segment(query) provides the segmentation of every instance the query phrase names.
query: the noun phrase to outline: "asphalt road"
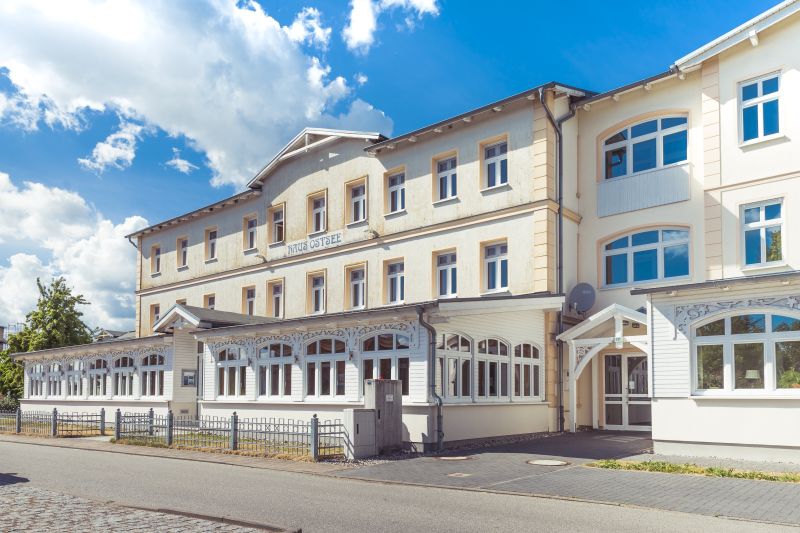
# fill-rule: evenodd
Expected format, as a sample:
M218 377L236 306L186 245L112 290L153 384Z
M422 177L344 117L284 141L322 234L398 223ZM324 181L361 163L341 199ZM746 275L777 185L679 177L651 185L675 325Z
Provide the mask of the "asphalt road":
M762 532L798 531L793 528L664 511L542 498L433 488L392 485L226 465L4 442L0 442L0 474L18 476L27 485L101 501L112 501L127 505L172 509L258 522L272 526L302 528L304 533L325 532L396 532L419 531L447 532L490 531L593 531L638 532L647 531Z

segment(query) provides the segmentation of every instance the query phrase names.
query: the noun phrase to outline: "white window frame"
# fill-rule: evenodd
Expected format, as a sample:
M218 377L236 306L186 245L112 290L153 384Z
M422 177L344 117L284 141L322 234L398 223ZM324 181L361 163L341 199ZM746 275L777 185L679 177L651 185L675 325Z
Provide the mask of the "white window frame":
M311 197L312 207L312 234L321 233L326 231L326 214L327 204L325 195Z
M248 287L244 289L245 295L245 313L250 316L255 315L256 291L255 287Z
M42 397L46 396L46 390L47 374L43 363L36 363L31 366L29 372L29 378L28 397Z
M215 230L209 230L207 234L207 251L208 255L206 260L209 261L216 259L217 255L217 242L218 230L214 229Z
M97 358L89 361L87 375L88 373L88 396L93 397L104 397L108 396L109 367L107 359ZM100 389L100 394L95 394L97 389Z
M160 304L154 304L152 310L153 308L153 325L155 325L160 319Z
M326 276L322 274L317 275L312 275L310 283L311 291L311 308L312 314L324 314L325 310ZM320 279L321 281L317 283Z
M84 360L74 360L67 363L65 375L66 391L66 397L79 397L84 395L83 375L84 375Z
M404 302L404 294L405 290L404 285L404 261L394 261L387 264L387 302L390 304L399 304ZM393 298L393 293L396 297Z
M662 169L686 164L689 159L688 116L684 114L677 114L646 118L629 125L603 140L602 162L603 176L604 181L626 178ZM665 165L664 161L663 138L682 131L687 131L687 150L686 159ZM633 169L633 146L652 139L656 139L656 167L634 172ZM626 172L622 175L611 177L607 175L607 153L625 147L626 159ZM652 121L657 121L657 131L631 138L633 128ZM662 129L662 120L678 118L685 119L685 123ZM623 140L607 145L606 141L623 132L627 138Z
M270 297L272 300L272 304L273 318L279 318L283 316L283 282L276 282L269 285L270 289Z
M134 357L127 355L115 358L112 363L111 376L112 374L112 392L114 397L133 397L134 393L133 378L136 372ZM123 361L131 363L130 365L122 366Z
M405 172L399 172L387 176L387 204L388 214L399 213L405 211L406 202L405 201Z
M284 242L285 238L284 206L278 207L271 210L272 224L272 239L271 244L276 244Z
M780 98L783 84L781 78L781 72L777 71L761 76L740 82L737 88L738 114L739 122L739 140L741 144L747 145L782 136L781 129L781 111ZM764 104L773 101L778 101L778 132L767 135L764 134L764 113L763 108ZM758 134L755 138L744 140L744 110L755 106L758 110L758 120L757 124ZM774 78L778 81L778 91L765 95L763 93L763 82ZM743 95L744 88L753 84L757 84L757 90L758 96L745 101Z
M543 352L537 344L530 342L523 342L514 346L512 356L512 363L510 383L509 385L510 393L514 399L518 401L533 400L543 400L544 382L544 367ZM524 379L526 366L529 370L530 380L530 394L525 394L525 386ZM519 392L517 391L516 374L517 366L520 370L520 377ZM531 356L526 356L526 346L529 350Z
M358 267L356 268L349 269L348 279L350 292L350 303L351 309L364 309L366 306L366 267Z
M692 270L691 230L687 227L658 226L660 227L642 228L614 237L603 242L601 248L602 287L613 288L645 284L667 280L672 281L690 279ZM664 276L664 248L687 244L689 270L687 275L667 277ZM657 277L653 279L634 281L634 253L657 249ZM607 257L626 254L627 268L627 281L618 283L607 283ZM651 231L659 231L659 240L655 243L651 243L633 246L631 240L634 235ZM663 231L687 231L687 239L663 240ZM606 246L623 238L628 238L628 246L624 248L619 248L608 250Z
M437 279L436 283L437 293L437 298L441 299L446 298L453 298L457 296L458 275L457 266L457 252L453 251L449 251L436 254L436 265ZM442 291L442 275L443 271L445 274L446 285L444 293ZM453 284L453 274L455 271L456 282ZM442 260L446 260L446 263L442 264Z
M218 351L216 355L215 389L217 398L238 398L246 396L246 372L248 365L247 355L242 348L229 346ZM230 358L227 356L221 358L222 354L227 352L236 353L236 357ZM231 392L230 376L234 375L234 390ZM221 374L224 378L220 384L220 378ZM242 386L243 382L245 384L244 391Z
M160 354L146 354L142 359L140 369L140 388L142 397L160 397L164 396L165 372L167 368L166 357Z
M61 397L63 390L63 364L58 362L48 363L46 376L47 384L46 397Z
M188 265L188 238L180 238L179 241L179 248L178 252L180 260L179 261L178 268L185 267Z
M458 193L457 182L457 156L450 156L452 157L443 158L435 161L436 166L437 186L437 197L436 201L443 201L456 198Z
M215 294L211 294L213 295L207 295L206 298L206 307L211 310L215 310L215 305L216 299Z
M363 395L364 381L368 379L395 379L404 381L400 375L400 360L408 360L408 375L401 387L402 395L406 397L410 395L411 387L411 374L410 370L412 354L411 349L411 337L408 333L392 331L381 331L376 333L372 333L361 338L359 344L361 359L360 365L361 385L359 392ZM379 341L380 336L392 336L392 348L381 349ZM390 360L390 376L380 376L381 360ZM367 376L364 362L372 360L373 376ZM367 348L365 342L372 339L372 349ZM405 338L405 347L400 344L400 338ZM405 391L402 390L404 384Z
M153 261L152 263L153 267L152 274L161 274L161 249L160 245L152 247Z
M350 189L350 213L351 219L348 223L352 224L367 221L366 186L366 182L362 182L352 186Z
M511 344L504 340L494 337L482 339L475 344L474 383L474 392L475 398L481 401L499 401L508 402L512 394L512 349ZM496 366L494 385L496 394L491 394L490 366ZM481 390L481 364L483 362L485 390ZM498 354L489 353L493 342L497 347ZM503 375L505 374L506 394L502 394ZM506 351L505 355L499 353L502 348ZM480 347L485 342L485 348ZM504 373L503 364L506 368Z
M347 364L349 357L345 339L334 337L316 338L304 346L303 385L303 394L305 398L317 400L342 400L347 394ZM330 390L328 394L322 394L322 374L325 363L329 363L328 374ZM308 369L311 364L314 368L314 393L309 395L308 386ZM329 339L331 343L331 354L320 354L321 343ZM341 383L338 379L338 365L344 365L344 374ZM338 386L340 382L344 389L343 393L338 395ZM313 344L316 345L315 353L310 353L309 346ZM336 344L341 343L341 351L337 351Z
M288 343L275 342L259 347L258 352L257 394L259 398L289 398L292 394L292 371L295 360L292 345ZM277 366L277 382L273 381L273 374L272 369ZM277 392L273 393L273 385L277 385ZM286 389L287 379L289 387Z
M471 402L474 397L475 388L474 377L477 371L475 366L474 357L475 344L473 339L463 334L446 332L437 335L437 343L436 347L437 359L441 359L441 380L442 396L448 403ZM464 394L464 362L468 363L468 392ZM456 363L454 374L451 368L451 360ZM451 384L454 388L455 393L451 393Z
M506 139L483 146L483 154L484 158L483 165L483 169L485 176L485 189L492 189L504 186L508 184L508 176L509 172L508 165L508 141ZM490 171L491 165L494 165L495 173L495 183L490 183ZM487 155L492 148L496 149L495 155L491 156ZM505 168L505 175L503 175L503 168Z
M257 223L258 225L257 217L253 216L246 219L246 242L247 246L245 251L252 250L257 248Z
M779 266L785 264L786 241L785 206L783 197L742 205L740 211L741 231L742 269L750 269L762 267L770 267ZM767 261L766 234L766 229L779 226L781 238L781 258L777 260ZM747 231L759 230L760 240L760 256L762 261L758 263L747 263L747 252L746 237ZM781 216L776 219L766 220L766 207L773 205L780 205ZM755 222L747 223L745 217L746 210L759 208L759 221Z
M483 249L484 273L485 276L484 283L485 292L489 293L494 292L502 292L508 290L508 246L506 241L484 245ZM494 272L495 286L490 286L490 272ZM506 271L506 284L502 285L502 273L504 267Z

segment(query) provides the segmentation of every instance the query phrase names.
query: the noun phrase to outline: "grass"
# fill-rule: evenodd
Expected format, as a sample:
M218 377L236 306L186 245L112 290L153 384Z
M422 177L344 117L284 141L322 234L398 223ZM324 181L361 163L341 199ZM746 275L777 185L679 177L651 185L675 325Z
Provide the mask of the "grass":
M711 477L717 477L772 481L796 483L800 483L800 473L780 473L740 470L731 468L707 467L687 463L683 464L660 461L621 461L613 459L606 459L587 464L586 466L605 469L656 472L678 474L699 475Z

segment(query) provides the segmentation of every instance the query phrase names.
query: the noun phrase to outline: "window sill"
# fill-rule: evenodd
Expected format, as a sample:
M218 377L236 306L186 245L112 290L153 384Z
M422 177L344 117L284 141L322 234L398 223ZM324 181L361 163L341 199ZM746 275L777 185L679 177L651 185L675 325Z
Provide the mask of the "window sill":
M161 272L155 272L150 274L151 278L156 278L161 276L162 275Z
M254 254L258 252L258 249L254 247L255 248L250 248L243 250L243 254L246 255L250 255Z
M323 229L321 230L309 233L307 235L308 238L312 238L320 236L326 233L326 229Z
M741 271L746 274L749 273L760 273L764 271L769 271L769 270L786 268L789 265L784 261L782 260L780 261L771 262L742 266Z
M485 291L481 293L481 296L510 296L511 292L506 288L502 288L502 289L493 290L489 291Z
M739 143L739 148L742 150L746 150L751 148L757 146L775 141L784 140L788 137L783 133L779 133L753 139L747 141L743 141Z
M177 271L180 272L187 271L189 270L189 266L187 265L182 265L177 267Z
M346 224L347 229L348 228L355 228L367 225L367 220L366 218L364 219L350 222Z
M658 286L668 284L674 282L677 284L691 281L692 277L690 276L683 276L677 277L664 278L652 280L636 282L615 284L611 285L604 285L598 288L602 291L620 289L630 289L651 286Z
M280 241L277 241L269 243L268 242L268 247L271 248L277 247L285 245L286 241L284 240Z
M457 195L443 199L440 199L432 202L432 206L436 207L449 204L460 203L460 200Z
M387 213L384 214L384 218L387 219L398 217L406 214L407 213L406 209L396 211Z
M459 296L456 294L450 294L446 295L437 295L436 299L439 300L446 300L455 299Z
M761 392L752 394L727 392L718 394L701 394L695 393L690 396L690 399L695 400L781 400L800 400L800 388L797 393L772 393L768 394Z
M480 190L481 194L490 194L511 189L511 185L507 182L501 184L490 187L487 187Z
M215 258L207 259L203 262L206 264L212 264L218 262L218 260L215 256Z

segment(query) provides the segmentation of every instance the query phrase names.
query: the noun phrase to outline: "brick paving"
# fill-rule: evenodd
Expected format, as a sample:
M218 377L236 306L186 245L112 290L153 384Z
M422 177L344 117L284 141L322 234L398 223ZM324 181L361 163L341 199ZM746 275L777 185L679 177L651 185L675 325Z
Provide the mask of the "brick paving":
M7 532L150 532L154 531L189 532L248 533L263 532L264 530L184 516L129 508L107 503L97 502L60 493L18 484L4 484L0 483L0 531Z

